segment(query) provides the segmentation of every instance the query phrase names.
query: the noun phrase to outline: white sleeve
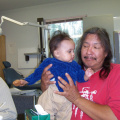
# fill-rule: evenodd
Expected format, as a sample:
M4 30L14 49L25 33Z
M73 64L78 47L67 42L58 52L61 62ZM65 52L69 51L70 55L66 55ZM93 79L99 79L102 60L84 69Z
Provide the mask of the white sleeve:
M12 98L10 91L7 85L1 77L0 78L0 116L4 117L3 118L3 120L16 120L17 116L17 112Z

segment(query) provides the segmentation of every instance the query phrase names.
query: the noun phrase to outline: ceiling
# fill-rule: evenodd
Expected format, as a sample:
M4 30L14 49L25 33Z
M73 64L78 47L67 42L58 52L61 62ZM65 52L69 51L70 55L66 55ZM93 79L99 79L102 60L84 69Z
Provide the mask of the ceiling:
M39 5L51 3L65 1L69 1L67 0L0 0L0 12L3 11L5 11L15 9L27 7Z

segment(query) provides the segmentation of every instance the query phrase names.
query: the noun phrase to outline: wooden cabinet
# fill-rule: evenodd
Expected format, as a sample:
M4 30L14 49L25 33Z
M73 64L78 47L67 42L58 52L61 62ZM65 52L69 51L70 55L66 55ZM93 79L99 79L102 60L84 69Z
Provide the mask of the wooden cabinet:
M3 71L4 66L2 62L5 61L6 61L6 46L5 37L6 36L2 35L0 37L0 78L1 76L4 80L4 76Z

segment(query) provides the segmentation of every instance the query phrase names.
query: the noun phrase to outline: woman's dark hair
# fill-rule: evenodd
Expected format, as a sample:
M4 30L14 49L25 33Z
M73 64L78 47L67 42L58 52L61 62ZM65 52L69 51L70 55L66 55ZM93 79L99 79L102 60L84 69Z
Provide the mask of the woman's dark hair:
M110 71L111 67L110 69L110 64L113 56L112 55L111 47L110 42L109 36L107 32L104 28L92 27L94 28L91 28L85 31L82 37L81 38L80 43L77 50L78 63L83 67L84 67L84 64L81 58L81 50L83 43L86 38L88 34L96 34L100 40L102 44L103 48L104 46L105 51L107 54L107 55L103 63L102 68L100 72L99 77L103 79L107 78L108 74L109 76Z
M52 55L53 56L54 56L53 52L54 54L54 50L56 50L61 42L64 40L72 40L68 34L59 30L57 32L56 30L53 34L51 40L50 38L49 46L50 52Z

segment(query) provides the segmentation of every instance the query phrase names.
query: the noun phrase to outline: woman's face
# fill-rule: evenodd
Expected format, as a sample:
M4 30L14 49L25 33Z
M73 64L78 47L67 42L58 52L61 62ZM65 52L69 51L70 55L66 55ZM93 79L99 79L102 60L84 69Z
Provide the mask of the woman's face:
M95 72L102 68L102 65L106 56L107 56L107 53L104 52L104 48L101 43L101 42L96 34L88 34L86 38L83 43L81 51L81 57L84 64L87 69L89 67L92 68Z

